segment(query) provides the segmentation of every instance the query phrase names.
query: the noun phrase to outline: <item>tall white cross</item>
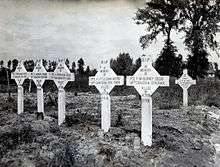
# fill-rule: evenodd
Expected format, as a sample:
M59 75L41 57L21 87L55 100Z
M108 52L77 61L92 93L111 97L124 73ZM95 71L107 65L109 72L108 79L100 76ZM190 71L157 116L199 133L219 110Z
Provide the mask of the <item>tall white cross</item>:
M111 117L111 101L110 96L109 94L116 84L117 85L123 85L124 79L125 78L121 76L117 76L114 72L110 67L110 62L107 60L103 60L102 62L101 60L100 68L97 74L93 77L89 77L89 84L90 86L94 85L99 91L101 95L101 128L106 132L108 131L111 125L110 119Z
M45 81L49 79L49 76L43 65L43 64L42 60L37 60L36 63L36 65L33 71L29 73L29 79L32 79L37 87L37 100L38 112L43 112L44 114L44 103L43 88L42 88Z
M141 109L142 117L141 134L141 138L144 145L147 146L145 145L151 146L152 144L152 100L151 96L156 90L159 86L169 86L169 76L160 76L157 71L156 71L152 65L152 61L150 57L142 56L141 59L141 66L134 75L135 76L128 76L127 85L130 86L134 86L135 88L141 96L141 100L142 104Z
M28 73L25 68L22 60L21 59L18 63L18 64L15 71L11 74L11 79L14 79L16 82L18 86L17 104L17 110L18 114L20 114L24 112L24 94L23 85L22 87L24 80L28 78Z
M61 59L59 61L58 59L58 64L54 72L48 73L50 74L49 78L54 81L58 89L58 125L61 125L65 120L65 91L64 89L66 85L69 81L74 81L75 79L75 77L73 73L70 73L70 72L65 63L65 60Z
M188 73L187 69L185 69L183 70L183 74L177 81L176 79L175 83L180 85L182 87L183 91L183 106L188 106L188 89L191 85L195 85L196 84L196 80L193 80L188 74Z

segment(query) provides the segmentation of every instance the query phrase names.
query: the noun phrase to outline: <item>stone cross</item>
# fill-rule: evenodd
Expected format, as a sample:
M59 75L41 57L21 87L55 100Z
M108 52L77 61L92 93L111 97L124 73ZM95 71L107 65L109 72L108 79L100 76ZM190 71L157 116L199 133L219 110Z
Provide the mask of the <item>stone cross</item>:
M54 72L50 73L50 77L49 78L54 81L58 89L58 125L61 125L65 120L65 91L64 89L66 85L69 81L74 81L75 79L75 78L74 74L70 73L70 72L66 65L64 60L58 60L58 64Z
M124 77L120 76L117 76L114 72L110 67L110 62L107 60L103 60L105 61L101 61L100 68L96 75L92 77L89 77L89 84L90 86L93 85L98 89L101 95L101 128L106 132L108 131L110 127L111 109L111 101L110 96L109 94L116 84L117 85L123 85L124 81Z
M188 74L188 73L187 69L185 69L183 70L183 74L177 81L176 79L175 83L181 86L183 90L183 106L188 106L188 89L191 85L195 85L196 84L196 80L193 80Z
M152 61L150 57L142 56L141 59L141 66L134 75L135 76L128 76L128 86L134 86L135 88L141 96L141 103L142 101L141 108L142 123L141 128L141 139L144 145L147 146L145 145L151 146L152 144L152 100L151 96L156 90L159 86L169 86L169 77L167 76L160 76L158 72L156 71L152 65Z
M19 114L23 113L24 109L24 94L23 94L24 92L22 84L23 84L24 80L28 78L28 73L25 68L22 59L20 62L19 60L16 70L11 74L11 78L15 80L18 86L17 104L17 108L18 114Z
M43 89L42 87L45 81L49 79L49 76L43 65L43 64L42 60L37 60L36 63L36 65L33 71L34 72L30 72L29 77L29 79L32 79L37 87L37 100L38 112L40 112L44 113L44 102Z

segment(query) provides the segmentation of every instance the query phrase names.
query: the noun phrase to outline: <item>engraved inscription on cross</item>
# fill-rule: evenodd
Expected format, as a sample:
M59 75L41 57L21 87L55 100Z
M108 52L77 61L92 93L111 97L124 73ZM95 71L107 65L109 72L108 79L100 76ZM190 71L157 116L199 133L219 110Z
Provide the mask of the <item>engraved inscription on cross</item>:
M42 60L37 60L36 63L36 65L33 71L32 73L31 71L29 78L33 80L37 87L42 87L45 81L45 80L49 79L49 78L48 74L43 65L43 64Z
M116 84L117 85L123 85L123 77L121 76L117 76L114 71L110 68L110 62L107 60L103 60L100 65L100 69L94 77L89 77L89 85L95 85L98 90L99 90L100 94L109 94Z
M64 88L69 81L74 81L75 79L75 77L73 73L70 73L70 72L66 65L65 66L65 61L63 59L59 59L61 60L58 60L58 64L54 72L50 73L50 77L49 78L54 81L58 89L64 89Z
M21 61L19 61L16 69L11 75L11 79L14 79L19 87L20 86L23 84L24 80L28 78L28 73L25 68L23 64L23 63L22 59Z
M127 81L129 86L134 86L135 88L141 96L143 96L152 95L156 90L159 86L169 86L169 77L167 76L160 76L158 72L156 71L152 65L152 61L150 57L143 56L141 59L141 66L134 75L135 76L128 76L128 81Z
M196 84L196 80L193 80L188 74L188 73L187 69L185 69L183 70L183 74L177 81L176 79L175 83L180 85L182 88L183 89L188 89L191 85L195 85Z
M188 89L191 85L195 85L196 84L196 80L193 80L188 74L188 73L187 69L185 69L183 70L183 74L177 81L176 79L175 83L181 86L183 90L183 106L188 106Z

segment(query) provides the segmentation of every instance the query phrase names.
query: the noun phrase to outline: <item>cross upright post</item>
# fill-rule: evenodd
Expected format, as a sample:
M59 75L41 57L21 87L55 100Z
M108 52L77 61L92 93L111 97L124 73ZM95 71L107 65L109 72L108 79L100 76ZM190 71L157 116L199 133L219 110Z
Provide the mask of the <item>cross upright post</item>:
M38 112L40 112L44 113L44 100L43 89L43 85L45 81L45 80L49 79L48 74L43 65L43 64L42 60L37 60L36 63L36 65L33 71L34 72L30 72L29 79L32 79L34 82L37 88L37 100Z
M196 84L196 80L193 80L188 74L188 70L186 69L183 70L183 75L177 80L175 82L176 84L180 85L183 90L183 106L186 107L188 106L188 90L191 85L195 85Z
M66 85L69 81L74 81L75 79L75 78L74 74L70 73L70 72L66 65L64 60L63 59L59 59L58 62L58 64L54 72L50 73L50 77L49 78L54 81L58 89L58 125L61 125L65 120L65 112L66 114L65 105L65 91L64 89Z
M101 129L105 131L103 132L107 132L109 129L111 125L111 99L109 94L116 84L117 85L123 85L123 81L124 81L122 76L117 76L114 72L110 67L110 63L109 60L103 60L102 62L101 60L100 68L98 72L95 76L91 77L89 77L89 85L94 85L99 91L101 95Z
M142 56L141 59L141 66L134 75L135 76L128 76L128 80L127 82L129 86L134 86L135 88L141 96L141 114L142 118L141 131L141 139L144 145L147 146L145 145L151 146L152 144L152 98L151 96L156 90L159 86L169 86L169 77L167 76L160 76L157 71L156 71L152 65L152 61L150 57Z
M17 103L17 113L20 114L24 112L24 90L22 85L23 85L24 80L28 78L28 73L25 68L22 60L21 59L18 63L18 64L15 71L11 74L11 78L15 80L18 86Z

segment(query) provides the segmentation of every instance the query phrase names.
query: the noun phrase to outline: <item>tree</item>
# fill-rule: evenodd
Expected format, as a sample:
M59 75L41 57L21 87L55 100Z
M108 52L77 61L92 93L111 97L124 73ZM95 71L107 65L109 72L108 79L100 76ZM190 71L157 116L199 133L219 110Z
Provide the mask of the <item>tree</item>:
M33 60L27 60L25 61L24 62L24 66L28 72L30 72L34 70L34 67L35 65Z
M42 64L47 71L49 68L50 60L48 61L44 59L42 59Z
M84 66L85 64L83 59L81 57L78 61L78 67L77 72L78 70L79 75L82 75L80 76L84 75Z
M138 10L135 18L136 24L145 24L147 25L146 30L148 33L140 38L140 42L142 47L145 48L153 41L157 38L158 35L162 33L162 34L166 36L166 40L165 41L168 47L171 43L171 33L172 29L178 29L179 21L179 15L178 15L180 7L182 3L182 1L178 0L150 0L152 1L146 3L146 7Z
M138 58L135 62L134 66L133 64L132 75L134 75L137 70L141 67L141 58Z
M218 66L218 64L216 63L214 63L215 74L215 78L220 78L220 72Z
M89 77L90 76L95 76L98 71L96 70L98 69L93 69L91 70L90 71Z
M183 25L181 29L186 34L184 42L190 51L192 55L188 56L188 66L189 72L194 78L203 77L205 76L209 66L208 60L208 56L207 47L209 47L214 50L218 47L218 43L215 39L216 33L220 31L218 23L220 22L220 0L186 0L184 5L181 10L181 17L183 21Z
M207 54L206 50L198 50L198 52L192 56L190 55L189 54L187 63L188 73L192 78L197 79L199 76L199 78L203 78L207 75L207 71L209 68L208 56L208 52Z
M13 59L12 62L12 71L15 71L18 64L18 60L17 59Z
M66 58L65 63L68 69L70 69L70 62L68 58L67 60Z
M11 70L12 66L12 61L10 59L7 64L7 68Z
M7 80L7 85L8 97L10 98L11 97L10 86L10 81L11 71L11 67L12 63L10 59L7 64L7 68L5 68L6 72Z
M181 58L176 56L177 49L176 48L173 44L172 40L171 39L171 31L173 30L177 30L179 29L179 25L181 20L179 18L180 8L181 8L183 4L181 0L150 0L152 1L146 3L146 7L142 9L138 9L135 20L137 24L145 24L147 25L147 29L146 29L148 33L140 38L140 41L141 45L144 49L151 44L152 41L156 40L158 35L162 34L166 37L164 47L162 50L160 55L156 61L156 68L160 74L167 75L175 76L179 76L180 72L178 68L182 69L181 68L181 64L182 60Z
M158 58L155 63L155 69L162 75L167 75L171 76L178 77L181 75L183 66L182 57L182 55L176 55L177 49L176 47L171 44L170 43L169 48L166 43L165 46L161 52L159 57Z
M4 61L2 59L0 62L0 68L2 69L4 65Z
M88 65L85 72L85 74L88 78L89 77L90 71L90 67Z
M111 59L111 63L110 61L111 67L117 75L123 75L124 77L124 85L126 85L126 76L128 75L132 75L133 64L133 60L130 56L129 53L120 53L118 57L114 60L115 59Z
M72 62L71 72L74 73L75 73L76 69L75 70L76 66L76 63L74 62Z
M34 70L35 64L33 60L27 60L29 61L24 61L24 65L26 69L28 72L32 72ZM31 91L32 83L33 81L29 79L29 89L28 90L30 94ZM43 60L44 64L46 61L47 60Z
M205 48L208 46L213 49L215 49L218 45L217 41L215 39L216 33L220 31L218 23L220 22L220 1L218 0L187 0L184 2L186 2L181 11L181 15L184 21L182 22L184 23L182 28L180 29L182 30L186 33L185 42L186 46L191 49L198 48Z
M56 69L57 63L56 61L52 61L50 67L50 71L54 71Z

